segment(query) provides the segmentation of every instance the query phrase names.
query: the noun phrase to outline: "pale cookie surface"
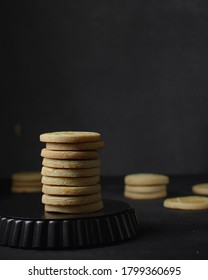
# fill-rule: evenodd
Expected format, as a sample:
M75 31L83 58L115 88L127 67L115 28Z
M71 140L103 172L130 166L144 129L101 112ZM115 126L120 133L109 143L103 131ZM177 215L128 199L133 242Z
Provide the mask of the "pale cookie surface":
M45 133L40 135L40 141L43 142L62 143L73 143L88 142L99 141L100 139L100 134L95 132L77 131L64 131L60 132L55 132Z
M156 199L163 198L167 196L167 191L163 191L152 193L135 193L127 191L125 191L124 194L125 197L128 198L136 200L141 200Z
M165 191L167 190L167 186L165 185L148 186L132 186L126 185L125 188L125 190L129 192L140 193L151 193Z
M48 185L56 185L61 186L59 185L66 186L84 186L93 185L99 183L100 179L100 177L98 176L89 177L77 178L66 178L42 176L42 183Z
M163 206L167 208L177 209L182 210L203 210L208 209L208 199L207 197L197 196L186 196L184 197L178 197L165 199L164 202Z
M101 201L100 201L93 203L84 205L76 206L63 206L45 205L45 211L48 212L57 212L61 213L76 214L80 214L96 212L102 209L103 209L103 202Z
M197 184L193 186L192 187L192 192L196 194L204 195L208 195L208 183L200 183L202 184Z
M86 177L99 176L100 174L100 170L99 168L81 169L59 169L47 167L42 167L42 169L41 174L46 176L57 177Z
M29 188L34 187L42 187L41 180L39 181L27 181L29 182L25 181L14 181L12 182L12 186L19 187L25 187Z
M77 169L84 169L89 168L100 167L100 161L99 159L93 160L59 160L53 159L43 158L42 165L45 166L54 168Z
M45 147L43 150L42 148L41 155L42 157L56 159L90 159L97 159L98 157L98 152L94 151L57 151L47 150Z
M39 172L21 172L17 173L14 173L12 176L12 180L15 181L39 181L40 183L41 179L41 173Z
M42 190L42 188L40 187L17 187L13 186L11 190L13 193L34 193L41 192Z
M138 173L136 174L132 174L125 176L124 180L127 185L165 185L169 183L169 177L165 175L159 174L158 174Z
M42 198L42 202L43 204L56 205L66 206L67 205L81 205L88 204L100 201L101 199L101 193L97 193L99 194L86 195L82 196L58 196L43 194Z
M90 150L95 150L100 149L104 147L104 142L100 141L99 142L95 142L81 143L46 143L46 148L49 150L59 150L69 151Z
M82 195L95 194L100 192L101 190L101 186L98 184L96 184L96 185L80 187L73 187L67 186L63 187L61 186L57 186L43 185L42 190L43 193L51 195L75 195L77 196Z

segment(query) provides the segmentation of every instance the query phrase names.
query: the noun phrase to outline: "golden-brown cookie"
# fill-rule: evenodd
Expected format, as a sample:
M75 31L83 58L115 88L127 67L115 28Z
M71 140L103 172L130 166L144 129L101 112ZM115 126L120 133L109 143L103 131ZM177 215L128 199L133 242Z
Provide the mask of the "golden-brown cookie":
M43 142L50 143L48 142L57 143L73 143L90 142L99 141L100 139L100 134L95 132L91 132L75 131L63 131L61 132L53 132L45 133L40 135L40 141Z
M14 181L12 182L12 186L17 187L22 187L29 188L34 187L34 188L38 187L36 188L41 188L42 186L41 180L39 181Z
M14 173L12 176L12 181L16 181L15 182L19 181L23 182L22 181L26 182L39 181L40 183L41 179L41 173L39 172L34 171L32 172L22 172Z
M93 168L100 167L100 161L99 159L93 160L59 160L53 159L43 158L42 165L45 166L54 168L71 169L78 169Z
M141 200L156 199L163 198L167 196L167 191L163 191L152 193L135 193L127 191L125 191L124 194L125 197L128 198L136 200Z
M98 176L89 177L77 178L66 178L54 177L42 176L42 183L47 185L68 186L83 186L94 185L100 182L100 177Z
M125 190L129 192L140 193L153 193L158 192L165 191L167 190L167 186L165 185L147 186L138 186L126 185L125 188Z
M75 196L93 194L99 193L101 191L101 187L100 184L95 184L97 185L79 187L63 186L65 187L61 186L43 185L42 190L43 193L51 195L73 195Z
M103 202L101 201L100 201L93 203L84 205L72 206L63 206L47 205L46 203L45 207L45 211L48 212L57 212L61 213L76 214L80 214L96 212L102 209L103 207Z
M125 176L124 181L125 179L125 184L130 185L137 185L135 186L142 185L167 185L169 182L169 177L165 175L159 174L158 174L139 173L135 174L132 174Z
M98 157L98 152L96 151L56 151L48 150L44 148L43 150L42 148L41 155L42 157L54 159L73 159L71 160L80 159L97 159Z
M184 196L186 197L181 197L169 198L165 199L164 202L163 206L167 208L177 209L182 210L204 210L208 209L208 199L207 197L197 196Z
M208 183L200 183L202 184L197 184L192 186L192 192L196 194L204 195L208 195Z
M16 193L38 193L36 192L41 193L42 189L41 187L25 187L17 186L19 187L15 186L12 186L11 191L11 192Z
M101 201L101 193L97 193L97 194L86 195L80 196L57 196L53 195L43 194L42 198L42 202L43 204L54 205L59 205L63 206L70 205L81 205L88 204L96 202Z
M76 151L85 150L83 151L92 150L96 150L100 149L104 147L104 142L100 141L96 142L92 142L82 143L46 143L46 149L50 150L54 150L61 151L61 150L66 151Z
M100 170L99 168L81 169L61 169L46 167L43 166L42 169L41 174L46 176L57 177L86 177L99 176L100 174Z

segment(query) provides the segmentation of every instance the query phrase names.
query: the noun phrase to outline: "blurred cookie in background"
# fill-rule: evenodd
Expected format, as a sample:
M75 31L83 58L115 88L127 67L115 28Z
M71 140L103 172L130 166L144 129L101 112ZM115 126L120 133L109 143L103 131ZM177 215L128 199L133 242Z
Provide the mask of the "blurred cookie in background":
M22 172L14 173L12 176L12 186L11 191L14 193L29 193L40 192L42 191L41 174L40 172L32 171L28 172Z

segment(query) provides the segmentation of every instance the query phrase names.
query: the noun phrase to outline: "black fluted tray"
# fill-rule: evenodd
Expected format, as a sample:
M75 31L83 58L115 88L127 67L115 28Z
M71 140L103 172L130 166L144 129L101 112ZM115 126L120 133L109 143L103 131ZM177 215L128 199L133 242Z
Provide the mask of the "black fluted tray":
M129 240L138 236L139 232L139 224L134 209L124 202L113 200L103 200L104 204L103 210L94 213L86 214L74 214L74 215L44 212L44 208L41 202L41 198L40 194L14 194L0 200L0 245L20 248L39 249L61 249L68 248L75 249L109 245Z

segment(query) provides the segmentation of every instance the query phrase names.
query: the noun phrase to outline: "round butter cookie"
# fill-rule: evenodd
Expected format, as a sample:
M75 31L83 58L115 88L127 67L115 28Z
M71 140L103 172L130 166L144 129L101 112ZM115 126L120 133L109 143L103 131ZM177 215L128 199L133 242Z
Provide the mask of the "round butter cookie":
M59 160L53 159L43 158L42 165L45 166L54 168L71 169L84 169L100 167L100 161L99 159L93 160Z
M135 174L132 174L125 176L124 181L125 179L125 184L130 185L134 185L138 186L139 185L167 185L169 182L169 177L165 175L159 174L158 174L139 173Z
M100 182L100 177L98 176L89 177L77 178L68 178L54 177L42 176L42 183L47 185L51 185L72 186L83 186L94 185Z
M34 187L34 188L38 187L36 188L41 188L42 186L41 180L39 181L27 181L29 182L25 181L14 181L12 182L12 186L17 187L22 187L29 188Z
M11 192L16 193L35 193L40 192L40 193L42 192L42 188L40 187L20 187L12 186L11 191Z
M163 206L167 208L177 209L182 210L203 210L208 209L208 199L207 197L197 196L184 196L186 197L181 197L169 198L165 199L164 202Z
M44 148L43 150L42 148L41 155L42 157L56 159L89 159L97 159L98 157L98 152L94 151L56 151L48 150Z
M208 183L200 183L202 184L197 184L192 186L192 192L196 194L204 195L208 195Z
M41 173L39 172L33 171L35 172L22 172L14 173L12 176L12 180L16 182L21 181L21 182L23 181L25 182L28 181L26 182L39 181L40 183L41 179Z
M46 143L46 149L50 150L54 150L61 151L61 150L65 151L69 151L90 150L96 150L100 149L104 147L104 142L100 141L96 142L80 143Z
M43 142L50 143L48 142L57 143L73 143L90 142L99 141L101 136L100 135L100 134L95 132L77 131L62 131L60 132L53 132L45 133L40 135L40 141Z
M56 212L72 214L80 214L96 212L102 209L103 207L103 202L101 201L100 201L93 203L84 205L72 206L60 206L50 205L46 204L45 207L45 211L48 212Z
M43 194L42 198L42 202L43 204L56 205L66 206L67 205L81 205L88 204L96 202L101 201L101 193L97 193L99 194L86 195L82 196L58 196Z
M167 190L167 186L165 185L147 186L136 186L126 185L125 188L125 190L129 192L140 193L153 193L158 192L165 191Z
M100 170L99 168L81 169L59 169L47 167L42 167L42 169L41 174L46 176L57 177L86 177L99 176L100 174Z
M124 194L125 197L128 198L136 200L141 200L156 199L163 198L167 196L167 191L163 191L152 193L135 193L127 191L125 191Z
M95 194L100 192L101 191L101 187L99 184L95 184L97 185L78 187L73 187L67 186L63 187L61 186L43 185L42 190L43 193L51 195L72 195L77 196L82 195Z

